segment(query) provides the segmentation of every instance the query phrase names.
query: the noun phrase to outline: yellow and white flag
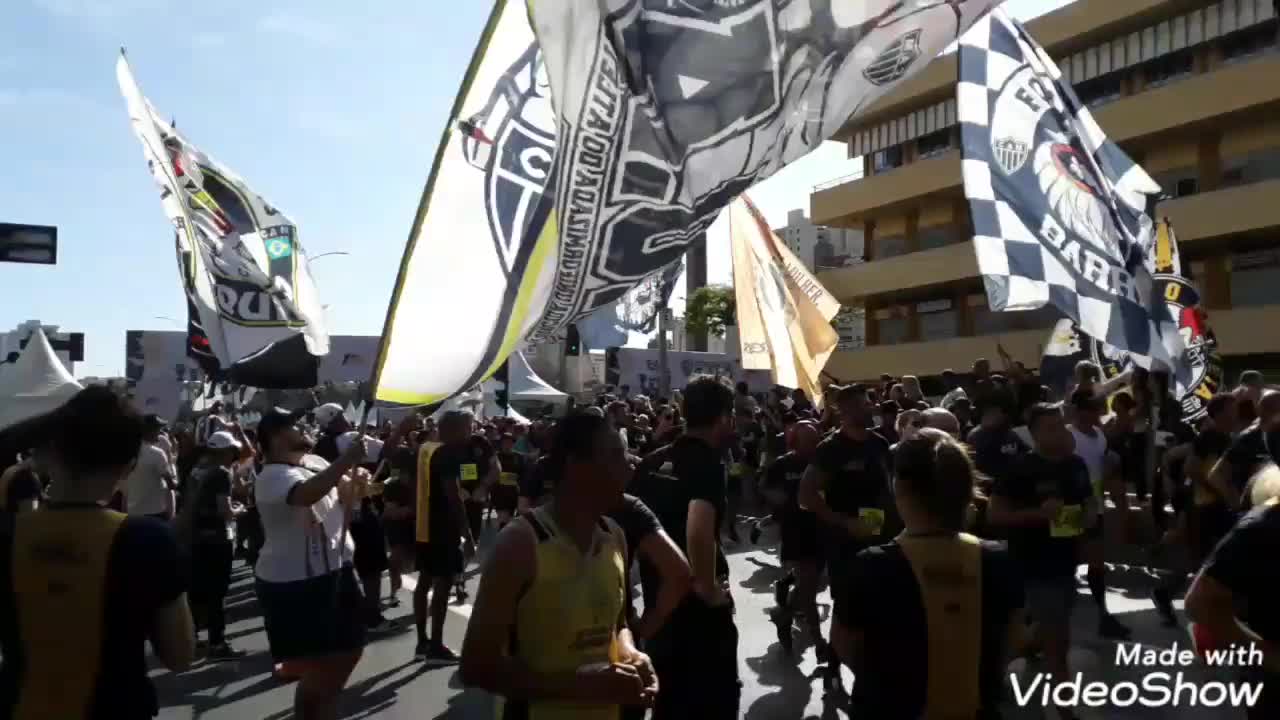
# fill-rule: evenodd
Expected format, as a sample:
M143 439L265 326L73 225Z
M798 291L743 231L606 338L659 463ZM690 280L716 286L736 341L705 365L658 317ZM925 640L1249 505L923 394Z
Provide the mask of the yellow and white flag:
M830 321L840 311L840 304L776 236L756 207L743 195L733 202L729 208L737 319L742 348L742 365L744 369L770 370L775 383L786 387L803 389L814 402L822 401L819 374L838 343L838 335Z

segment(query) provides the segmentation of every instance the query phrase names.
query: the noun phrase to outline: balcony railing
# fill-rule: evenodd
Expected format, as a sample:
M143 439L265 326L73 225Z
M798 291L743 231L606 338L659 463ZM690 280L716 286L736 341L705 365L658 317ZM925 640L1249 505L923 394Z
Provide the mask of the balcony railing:
M842 176L813 186L812 192L818 192L822 190L837 186L844 183L862 179L866 173L862 171L857 172Z

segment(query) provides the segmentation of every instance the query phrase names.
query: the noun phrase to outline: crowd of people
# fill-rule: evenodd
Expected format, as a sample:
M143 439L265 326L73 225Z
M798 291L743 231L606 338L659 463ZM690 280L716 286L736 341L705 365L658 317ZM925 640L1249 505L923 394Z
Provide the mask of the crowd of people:
M1051 675L1066 679L1072 636L1083 631L1074 610L1080 566L1104 640L1127 641L1132 631L1108 610L1105 557L1119 545L1142 545L1162 572L1149 591L1166 625L1178 624L1172 599L1182 593L1201 648L1253 644L1266 660L1246 672L1271 684L1248 717L1280 718L1280 572L1259 558L1280 545L1280 393L1249 372L1235 391L1213 397L1203 420L1181 423L1155 378L1139 371L1105 379L1096 365L1081 362L1069 387L1056 394L1017 362L996 373L981 359L966 373L944 372L932 400L915 376L827 387L821 402L781 387L759 394L712 377L697 378L667 399L632 395L626 386L532 425L455 410L357 429L335 403L298 411L272 409L246 429L215 408L187 430L144 415L104 388L87 388L57 410L0 433L4 464L0 493L0 717L152 718L159 707L147 673L146 642L159 663L178 673L194 662L202 631L208 663L242 657L226 638L225 603L237 558L250 565L277 678L294 682L297 718L332 718L369 636L392 630L382 612L400 602L402 577L418 572L411 595L418 662L459 666L461 681L499 697L505 718L740 718L739 624L772 621L782 653L793 660L812 646L826 695L860 718L998 718L1011 658L1038 658ZM759 541L776 534L783 571L767 618L737 614L725 548ZM444 641L450 600L467 595L462 579L482 540L479 584L459 652ZM831 622L825 632L816 600L824 584L831 589Z

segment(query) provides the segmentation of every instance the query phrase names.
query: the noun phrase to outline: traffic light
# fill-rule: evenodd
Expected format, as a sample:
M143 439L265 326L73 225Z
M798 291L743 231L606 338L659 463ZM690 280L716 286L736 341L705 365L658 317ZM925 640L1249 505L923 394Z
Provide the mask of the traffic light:
M565 346L565 356L580 356L580 338L576 324L570 324L568 328Z

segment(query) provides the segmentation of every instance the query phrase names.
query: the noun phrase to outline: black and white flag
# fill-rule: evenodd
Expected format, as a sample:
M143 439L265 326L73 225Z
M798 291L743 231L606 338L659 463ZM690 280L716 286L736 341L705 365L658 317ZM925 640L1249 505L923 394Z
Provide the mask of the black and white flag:
M1162 298L1155 294L1147 260L1153 251L1155 231L1150 210L1161 188L1104 134L1048 55L1020 25L998 9L976 23L960 41L957 110L962 130L964 187L970 203L977 260L987 288L989 306L996 311L1029 310L1052 304L1077 323L1085 333L1132 354L1142 367L1170 370L1183 349L1177 326Z

